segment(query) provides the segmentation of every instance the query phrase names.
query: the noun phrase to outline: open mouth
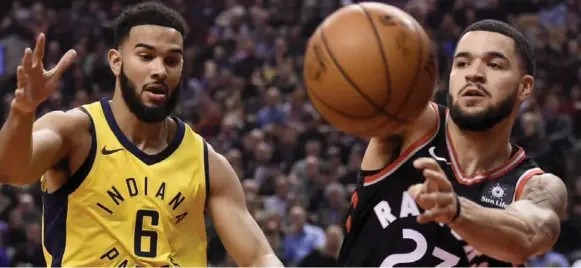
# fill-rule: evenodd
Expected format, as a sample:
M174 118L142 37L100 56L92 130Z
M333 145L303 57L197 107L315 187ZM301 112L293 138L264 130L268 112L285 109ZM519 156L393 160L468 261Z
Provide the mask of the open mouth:
M159 105L163 104L166 101L167 97L168 91L166 87L162 85L152 85L145 88L145 94L147 94L150 100L151 101L156 104Z
M164 95L167 94L167 90L164 86L160 85L153 85L145 88L145 90L154 94Z
M485 92L477 88L467 88L462 94L462 96L473 97L484 97L486 96Z

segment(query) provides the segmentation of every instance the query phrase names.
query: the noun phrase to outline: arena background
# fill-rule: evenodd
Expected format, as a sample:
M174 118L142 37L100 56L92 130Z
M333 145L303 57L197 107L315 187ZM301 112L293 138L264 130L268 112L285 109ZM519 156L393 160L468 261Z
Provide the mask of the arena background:
M249 209L261 226L279 257L289 266L336 266L335 259L342 239L341 230L365 144L362 140L341 134L323 122L306 97L301 71L306 40L326 15L352 1L326 0L168 0L163 2L179 10L187 19L192 31L187 43L183 75L185 91L176 113L209 141L215 149L226 156L242 180ZM433 100L445 105L448 70L457 39L463 28L478 19L491 18L509 22L523 31L534 44L538 69L534 96L523 104L513 137L542 168L563 178L570 189L569 218L563 223L561 236L553 251L529 261L533 266L572 266L581 256L581 164L581 111L581 55L579 29L581 25L581 1L519 0L402 0L386 2L403 8L421 22L433 39L438 55L442 79ZM3 97L1 115L5 119L15 85L15 71L26 47L33 46L34 37L41 31L48 36L45 66L52 67L64 52L73 47L79 53L77 62L65 75L61 86L39 110L40 115L52 110L64 110L97 100L112 93L114 81L105 56L113 41L109 23L126 5L136 1L88 0L67 0L23 1L1 0L0 5L0 85ZM1 185L0 190L0 266L45 266L40 243L41 198L38 185L22 188ZM210 265L215 266L235 266L208 222L210 240L208 250ZM302 225L306 232L296 233Z

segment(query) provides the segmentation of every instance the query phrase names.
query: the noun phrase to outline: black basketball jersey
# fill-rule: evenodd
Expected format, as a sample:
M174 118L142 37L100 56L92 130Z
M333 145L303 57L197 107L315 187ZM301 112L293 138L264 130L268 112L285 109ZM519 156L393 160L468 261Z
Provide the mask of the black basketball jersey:
M482 254L463 241L461 237L444 224L435 223L421 224L417 223L417 216L424 212L407 192L409 186L426 181L420 171L413 167L413 160L422 157L432 157L438 162L452 183L456 193L483 206L502 209L519 198L525 183L533 176L543 173L532 160L528 159L522 149L514 144L511 158L505 164L486 173L470 177L463 175L456 161L457 157L446 128L448 113L446 108L432 104L438 115L438 120L430 132L403 151L395 161L380 171L370 176L361 176L356 189L353 193L350 212L346 224L346 235L339 256L340 266L412 266L416 267L439 266L451 267L456 266L514 266L511 264L496 260Z

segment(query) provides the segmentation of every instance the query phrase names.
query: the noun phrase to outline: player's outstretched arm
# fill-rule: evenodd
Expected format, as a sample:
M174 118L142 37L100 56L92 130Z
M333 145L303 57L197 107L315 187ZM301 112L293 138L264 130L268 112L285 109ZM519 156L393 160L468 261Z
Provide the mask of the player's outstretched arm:
M64 72L74 61L76 54L75 50L70 50L64 55L53 69L45 70L43 66L44 47L46 39L43 33L38 35L34 51L29 48L26 49L21 63L17 68L17 88L14 93L15 97L12 101L8 118L0 131L0 183L7 183L17 185L22 185L34 182L45 171L66 154L67 150L66 130L76 126L73 121L69 121L63 112L56 112L48 115L33 124L37 107L56 89L61 77Z
M210 184L210 194L208 204L209 211L219 236L227 251L233 258L239 266L248 267L283 267L281 261L277 258L262 231L247 209L243 191L241 184L234 170L225 158L214 151L209 147L208 153Z
M561 179L551 174L543 174L531 178L524 187L523 194L519 200L508 206L505 210L485 208L467 199L460 198L461 212L458 219L449 226L460 235L464 240L483 253L499 259L516 263L523 263L530 257L544 253L550 250L558 238L560 231L560 224L566 213L567 201L567 189Z
M478 251L493 258L516 264L524 263L530 257L541 254L551 249L558 237L560 230L560 223L566 214L567 198L567 190L561 179L551 174L536 175L525 184L522 196L505 209L488 208L481 206L470 200L456 195L450 182L436 161L431 158L420 158L414 161L414 166L421 171L426 179L424 183L411 186L408 191L417 203L426 211L418 217L418 222L425 223L432 221L446 224L464 240Z

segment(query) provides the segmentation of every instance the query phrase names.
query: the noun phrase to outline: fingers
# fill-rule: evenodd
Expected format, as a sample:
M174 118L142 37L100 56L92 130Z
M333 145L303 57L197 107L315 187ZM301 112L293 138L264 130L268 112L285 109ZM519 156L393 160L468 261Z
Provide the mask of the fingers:
M417 184L410 186L408 189L408 193L415 201L420 194L423 192L423 184Z
M24 54L22 61L22 66L23 68L25 73L27 73L31 71L32 67L32 51L30 48L26 48Z
M26 75L25 75L23 66L19 65L17 68L16 74L17 80L17 88L23 88L26 82Z
M17 78L17 90L15 93L15 97L18 99L22 99L26 97L28 101L32 101L33 94L27 91L29 89L25 86L28 78L24 70L24 66L19 66L18 65L16 74Z
M427 157L417 158L413 163L414 167L421 170L429 169L435 171L442 171L438 163L434 159Z
M21 88L17 88L19 89L16 89L14 93L15 99L20 100L24 98L25 98L25 94L23 89Z
M426 179L427 180L425 184L424 184L426 188L426 192L430 192L441 191L448 192L452 190L452 188L451 184L445 174L441 170L437 171L435 171L431 169L424 169L423 174Z
M417 217L417 222L421 224L429 223L430 222L435 221L445 223L449 222L453 216L453 210L451 209L451 205L446 207L435 207L432 209L426 211L422 214Z
M51 72L55 75L59 76L63 74L74 62L77 54L76 51L71 49L72 50L67 51L61 58L57 64L50 72Z
M46 39L44 34L42 33L37 37L36 44L34 50L32 62L34 67L37 67L42 66L42 63L44 55L45 43Z
M444 207L446 207L450 205L454 205L456 199L453 193L426 193L422 194L417 197L417 202L419 202L433 204L433 206Z

